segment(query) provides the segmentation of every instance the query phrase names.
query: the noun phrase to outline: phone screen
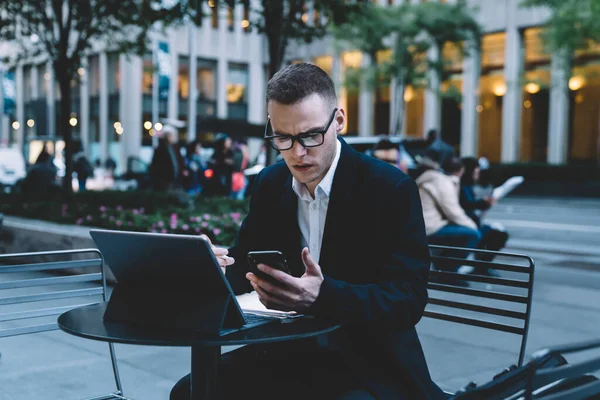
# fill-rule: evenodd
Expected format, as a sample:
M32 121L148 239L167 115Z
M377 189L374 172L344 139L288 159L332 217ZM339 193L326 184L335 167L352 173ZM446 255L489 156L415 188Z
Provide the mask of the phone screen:
M278 251L253 251L248 253L247 257L253 272L258 276L265 279L273 279L259 270L258 271L257 264L264 264L276 269L280 270L290 275L292 275L286 260L282 253Z

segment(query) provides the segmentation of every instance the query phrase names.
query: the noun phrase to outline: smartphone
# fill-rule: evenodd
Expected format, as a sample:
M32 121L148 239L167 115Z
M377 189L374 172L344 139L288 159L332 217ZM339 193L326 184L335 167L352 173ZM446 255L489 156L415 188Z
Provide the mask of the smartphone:
M264 264L276 269L280 270L290 275L292 275L287 262L284 256L280 251L271 250L269 251L254 251L248 252L247 257L253 273L264 279L273 279L273 278L261 272L257 267L258 264Z

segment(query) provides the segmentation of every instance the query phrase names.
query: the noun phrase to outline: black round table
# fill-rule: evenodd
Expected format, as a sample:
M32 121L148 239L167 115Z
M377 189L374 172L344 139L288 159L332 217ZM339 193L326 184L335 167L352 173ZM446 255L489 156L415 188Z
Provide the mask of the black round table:
M107 303L103 302L70 310L59 316L58 321L59 328L67 333L87 339L117 343L159 346L190 346L192 362L191 371L191 400L216 398L216 384L217 374L221 353L221 346L268 343L308 338L336 330L339 326L326 321L314 318L302 318L287 320L233 333L223 336L207 336L189 330L163 329L144 326L143 327L110 321L104 321L103 318Z

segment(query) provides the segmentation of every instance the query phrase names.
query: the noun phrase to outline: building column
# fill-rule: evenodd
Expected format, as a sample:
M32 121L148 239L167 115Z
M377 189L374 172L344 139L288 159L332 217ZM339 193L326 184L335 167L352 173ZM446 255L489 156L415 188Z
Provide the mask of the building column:
M247 40L250 47L249 77L248 100L248 119L251 124L264 124L266 119L265 100L266 87L264 64L265 65L262 36L254 32L248 34Z
M4 72L0 67L0 148L9 143L8 142L8 129L11 129L8 125L8 117L4 113L4 93L3 84Z
M174 43L178 38L177 34L182 32L178 29L173 29L170 36L169 44L169 48L171 60L171 71L169 91L167 115L168 119L179 120L179 114L178 107L179 109L178 82L178 54Z
M108 106L108 62L106 53L102 52L99 56L99 154L101 162L104 165L109 156L108 141ZM120 87L124 86L126 81L123 78L123 73L122 75L124 57L122 55L119 60L120 76ZM120 97L120 104L123 104L124 100L123 97Z
M502 131L502 147L501 160L505 163L517 162L520 158L522 91L520 79L523 68L524 49L522 35L517 26L515 19L517 14L518 0L507 0L507 22L505 52L505 60L504 77L507 90L503 100Z
M227 56L227 9L223 7L218 10L219 23L218 30L218 35L217 70L217 117L220 119L227 119L228 114L227 107L227 91L226 87L227 83L228 61Z
M248 36L244 31L244 29L241 25L241 23L244 18L244 8L243 4L236 2L234 7L233 20L233 29L234 33L235 41L236 54L241 54L243 47L248 44L246 40Z
M441 107L440 84L441 86L440 78L436 72L430 70L428 73L430 85L425 89L424 110L424 134L426 135L428 131L434 129L441 135ZM428 50L428 58L435 62L439 61L441 50L433 46Z
M366 82L362 81L360 87L359 97L358 124L358 136L373 136L374 114L374 93L373 89L367 87ZM362 58L362 66L368 66L372 62L369 55L363 53Z
M470 56L465 58L463 62L462 108L461 113L461 126L460 155L463 157L476 157L478 154L478 144L479 134L478 130L479 122L479 114L477 111L477 106L479 102L480 59L479 51L472 49Z
M56 118L56 109L55 98L56 94L55 85L55 77L52 65L49 61L46 65L46 72L44 76L47 93L46 101L47 109L47 135L50 136L56 137L57 133Z
M88 159L91 157L91 150L89 145L90 117L89 81L89 74L88 61L87 57L83 57L81 62L84 72L82 76L80 76L80 115L79 117L81 141L83 147L84 153Z
M198 96L197 83L197 69L196 40L198 32L195 24L189 23L188 29L189 41L189 84L188 107L188 125L187 138L188 142L196 139L197 113L197 100Z
M24 98L23 71L23 67L21 64L16 67L15 77L16 89L16 119L20 125L19 129L15 131L15 144L16 148L23 150L24 149L25 135L27 128L26 122L24 116Z
M142 133L142 80L143 62L140 56L122 56L120 61L121 72L121 76L119 112L119 117L123 130L120 140L121 148L120 162L116 162L120 173L127 171L127 161L129 156L138 155L141 147Z
M556 53L552 55L551 70L551 81L549 111L548 138L548 153L547 162L550 164L563 164L567 163L568 157L569 114L570 96L568 84L569 76L569 66L567 58L561 53Z

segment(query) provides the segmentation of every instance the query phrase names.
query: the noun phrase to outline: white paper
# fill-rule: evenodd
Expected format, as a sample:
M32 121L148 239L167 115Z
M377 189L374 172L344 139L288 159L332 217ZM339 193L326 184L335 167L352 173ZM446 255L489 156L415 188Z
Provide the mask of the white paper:
M293 318L302 316L293 311L287 312L276 310L266 308L260 301L257 292L253 291L254 292L246 293L241 295L235 296L241 308L245 312L260 315L273 316L283 318Z
M505 183L498 187L494 189L492 196L497 200L502 198L507 195L524 181L524 177L520 176L516 176L508 179Z

